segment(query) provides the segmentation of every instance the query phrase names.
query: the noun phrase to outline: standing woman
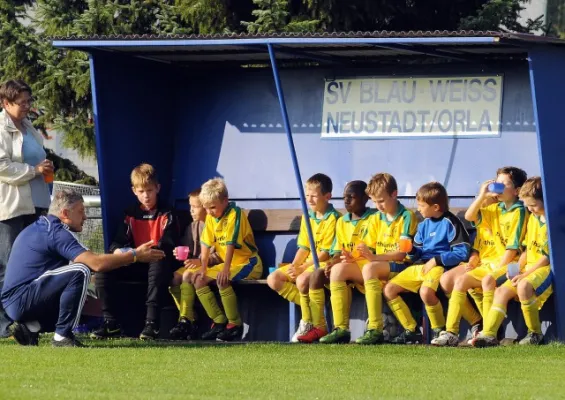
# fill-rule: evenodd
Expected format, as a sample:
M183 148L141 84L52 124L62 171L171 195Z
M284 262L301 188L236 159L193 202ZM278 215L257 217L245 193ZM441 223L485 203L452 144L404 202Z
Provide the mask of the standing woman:
M50 194L46 180L52 181L53 171L53 163L46 159L46 154L43 148L43 137L33 127L31 122L27 117L33 101L31 88L24 82L20 80L10 80L0 85L0 100L3 110L0 114L0 290L3 286L6 267L13 243L18 235L25 227L33 222L42 214L46 212L50 204ZM8 335L7 328L10 322L0 304L0 338Z

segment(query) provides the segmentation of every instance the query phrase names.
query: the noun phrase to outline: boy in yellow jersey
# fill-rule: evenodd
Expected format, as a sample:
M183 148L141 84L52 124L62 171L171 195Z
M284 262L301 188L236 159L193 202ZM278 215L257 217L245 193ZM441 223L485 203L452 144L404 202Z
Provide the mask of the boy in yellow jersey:
M520 197L531 213L528 219L526 237L523 243L525 250L521 255L519 260L520 272L514 277L508 275L508 280L496 290L493 304L485 318L484 329L472 343L476 347L494 346L498 344L496 334L505 317L508 302L513 299L519 299L528 332L527 336L518 343L523 345L534 344L540 344L543 339L539 311L553 291L552 284L552 276L549 255L548 236L541 181L541 177L532 177L525 182L520 191Z
M277 292L284 298L301 306L302 317L298 328L290 342L298 342L298 337L303 335L313 328L309 300L308 288L309 278L314 269L310 267L314 264L304 217L302 217L297 243L298 249L292 263L279 268L268 276L267 281L269 287ZM318 173L308 179L305 186L306 201L310 207L309 219L316 246L317 255L321 264L330 258L329 252L335 236L335 226L340 215L329 202L333 186L331 179L326 175Z
M400 297L400 293L409 291L419 293L427 311L434 334L435 339L444 328L445 322L442 305L436 294L441 275L446 271L468 260L470 250L469 237L464 227L459 219L449 211L447 191L439 182L430 182L419 189L416 195L418 210L424 219L418 226L416 235L414 239L414 246L408 256L416 263L407 268L389 281L384 290L384 294L389 307L405 330L391 342L401 344L422 342L422 335L416 330L417 324L406 304Z
M368 315L367 331L355 341L359 344L378 344L384 341L383 333L382 304L383 281L387 281L405 269L406 252L399 251L399 245L401 238L410 242L413 240L417 227L417 220L414 212L405 208L397 199L398 190L397 183L394 177L387 173L380 173L373 176L367 186L366 193L376 205L378 212L371 217L368 234L369 238L368 243L375 244L375 254L373 254L365 243L359 244L358 249L362 256L370 261L363 266L362 271L351 268L349 275L354 278L347 279L357 283L360 282L364 284ZM336 271L337 265L332 272Z
M360 254L357 246L367 240L370 221L374 211L367 207L368 196L365 191L368 185L364 182L357 180L348 183L344 190L344 203L347 213L338 220L336 228L336 235L332 250L333 259L326 266L324 273L330 281L331 302L334 321L334 329L331 333L320 338L320 343L330 344L335 343L349 343L351 338L349 327L349 310L351 299L351 293L346 281L352 281L362 285L363 281L361 274L361 268L369 261ZM365 243L370 249L374 249L374 245L370 243Z
M189 247L190 251L189 257L184 261L184 265L175 272L169 288L171 294L179 311L179 320L176 326L170 330L170 338L174 340L194 340L197 334L196 317L194 310L194 302L196 297L196 293L192 282L194 273L198 272L201 264L200 261L201 250L200 239L204 226L206 216L206 212L199 198L201 191L200 187L190 193L188 197L192 222L187 227L180 241L181 245ZM221 262L212 247L208 263L209 266L215 265ZM175 248L172 255L177 256Z
M258 255L254 237L251 227L247 218L240 208L228 200L228 190L222 178L214 178L203 184L201 190L200 199L207 213L204 229L201 238L201 269L193 275L193 282L198 298L206 312L213 322L211 329L202 335L203 340L218 340L229 341L241 338L243 331L243 324L238 311L236 296L230 282L247 279L257 279L261 277L262 271L262 262ZM214 295L209 286L212 281L216 281L225 313L219 308ZM219 264L208 268L211 246L215 247L218 257L223 261Z
M525 234L525 225L527 218L527 211L518 196L521 187L528 177L524 170L514 167L504 167L497 170L496 181L492 180L484 182L477 197L465 213L465 218L477 226L477 237L475 241L475 249L479 251L478 257L471 257L470 262L455 268L441 278L440 283L444 291L450 298L447 319L446 330L440 333L440 337L432 340L432 345L445 346L457 346L460 320L463 316L470 324L474 338L480 331L480 317L475 311L467 297L467 291L472 289L472 294L482 315L486 316L491 306L495 287L504 283L508 263L518 259L520 246ZM499 194L488 192L488 186L494 182L504 185L504 191ZM496 201L489 205L483 204L491 199Z

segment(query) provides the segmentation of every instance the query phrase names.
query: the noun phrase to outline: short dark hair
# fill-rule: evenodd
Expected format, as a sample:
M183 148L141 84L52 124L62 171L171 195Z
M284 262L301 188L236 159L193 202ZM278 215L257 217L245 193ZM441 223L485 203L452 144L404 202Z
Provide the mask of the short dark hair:
M524 183L527 179L527 173L523 170L517 167L507 166L498 169L496 175L504 174L509 175L510 179L511 179L515 189L519 189Z
M359 195L362 196L368 196L366 192L367 187L367 183L361 180L356 180L348 182L344 190L351 189L354 193Z
M0 102L6 100L12 104L20 94L24 92L28 92L32 96L32 89L27 83L22 80L9 80L0 85Z
M331 193L333 189L333 185L332 181L330 177L322 173L316 173L307 180L306 186L310 186L319 187L322 194Z
M447 190L445 188L441 183L437 182L430 182L423 185L418 191L416 195L416 200L424 202L429 205L438 204L442 212L445 212L449 210Z

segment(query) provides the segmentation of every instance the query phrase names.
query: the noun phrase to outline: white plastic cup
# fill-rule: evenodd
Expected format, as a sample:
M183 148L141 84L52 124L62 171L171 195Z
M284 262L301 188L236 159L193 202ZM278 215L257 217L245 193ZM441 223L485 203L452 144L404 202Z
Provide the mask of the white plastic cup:
M509 263L507 267L507 273L509 278L513 278L518 275L519 275L520 271L520 268L518 263Z

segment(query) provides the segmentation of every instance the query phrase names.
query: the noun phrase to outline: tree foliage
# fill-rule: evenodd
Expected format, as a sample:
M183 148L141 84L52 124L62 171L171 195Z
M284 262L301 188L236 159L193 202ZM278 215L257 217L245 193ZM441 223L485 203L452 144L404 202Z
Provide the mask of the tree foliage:
M0 0L0 79L21 78L32 84L39 109L34 122L40 129L55 129L63 133L63 143L85 157L95 157L94 128L92 114L89 66L88 56L81 52L56 49L50 45L49 37L144 34L212 34L233 33L314 32L396 30L451 30L464 29L533 32L542 26L541 18L520 23L519 16L528 0L227 0Z

